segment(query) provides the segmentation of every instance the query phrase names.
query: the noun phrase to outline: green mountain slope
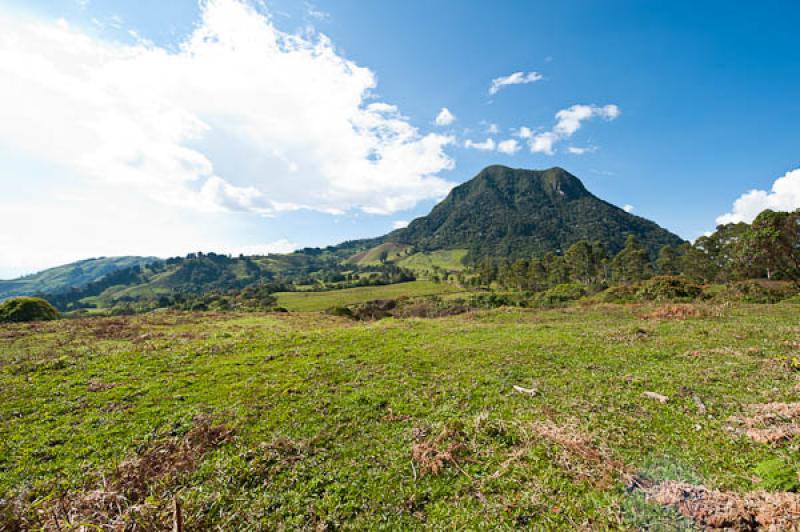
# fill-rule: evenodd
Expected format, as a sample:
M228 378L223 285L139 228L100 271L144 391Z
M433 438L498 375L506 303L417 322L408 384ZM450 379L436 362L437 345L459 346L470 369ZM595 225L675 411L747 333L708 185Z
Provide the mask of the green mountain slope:
M160 260L155 257L146 257L126 256L124 257L96 258L88 259L52 268L13 280L0 280L0 299L18 296L51 293L60 293L68 291L74 288L82 288L93 282L98 280L113 272L135 266L148 264Z
M631 214L592 195L577 177L558 167L542 171L490 166L481 171L475 178L457 187L426 216L415 220L407 227L388 234L382 241L414 246L417 250L469 249L468 260L476 260L486 256L516 258L538 256L551 252L563 251L578 240L601 241L612 255L623 248L627 235L634 234L653 256L663 245L680 245L684 240L653 222Z

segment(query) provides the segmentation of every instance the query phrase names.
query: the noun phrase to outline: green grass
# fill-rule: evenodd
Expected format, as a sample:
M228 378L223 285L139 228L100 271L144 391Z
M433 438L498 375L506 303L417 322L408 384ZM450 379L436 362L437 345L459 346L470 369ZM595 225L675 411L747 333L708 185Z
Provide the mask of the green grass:
M421 252L402 258L394 262L400 266L419 272L431 272L435 266L444 270L453 271L461 271L464 267L463 260L467 253L467 249L453 249L449 250L442 250L431 252Z
M460 289L446 283L436 283L429 281L415 281L411 282L379 286L370 286L320 292L289 292L277 293L277 305L284 307L291 311L322 311L333 307L357 304L380 299L390 299L404 296L413 297L446 294L460 291Z
M709 317L655 321L639 317L651 309L632 306L595 306L543 311L503 309L432 320L413 319L358 323L319 314L200 314L159 313L125 318L72 320L0 327L0 498L26 492L28 500L97 486L124 459L151 447L155 441L183 434L201 412L235 430L234 438L202 457L193 469L150 487L149 503L166 509L175 494L182 500L188 529L286 529L328 527L351 529L612 529L646 527L675 516L654 510L616 480L604 485L591 476L591 466L568 456L558 446L530 435L529 426L544 421L590 434L594 443L637 472L698 482L720 489L751 490L754 467L774 458L796 466L800 458L796 444L761 445L728 431L730 417L742 413L743 404L798 400L797 377L782 361L798 349L797 307L742 305L716 309ZM412 445L447 428L453 428L466 448L458 468L446 465L442 473L425 475L411 460ZM642 397L645 390L670 396L666 405ZM512 385L539 388L535 397L513 392ZM118 385L91 393L87 386L92 382ZM709 413L699 414L691 396L701 397ZM354 300L340 291L332 305ZM418 290L442 286L416 283ZM322 305L298 298L297 304Z
M393 262L404 255L408 246L391 242L387 242L379 245L350 257L349 261L363 266L368 265L375 265L381 263L381 256L384 251L387 255L386 260Z

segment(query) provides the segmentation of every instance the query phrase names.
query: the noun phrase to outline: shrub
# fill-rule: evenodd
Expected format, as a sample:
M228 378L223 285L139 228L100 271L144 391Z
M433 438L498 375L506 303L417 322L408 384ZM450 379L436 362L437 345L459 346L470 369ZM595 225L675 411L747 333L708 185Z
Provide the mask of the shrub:
M620 285L615 285L608 288L596 296L600 301L608 303L632 303L638 301L638 296L637 294L640 287L639 285L634 285L622 284Z
M776 303L789 298L797 293L796 288L789 283L777 282L770 282L751 280L747 280L734 283L718 294L717 298L727 301L735 301L749 303Z
M682 277L674 276L657 276L642 283L636 294L640 299L648 301L688 301L696 299L702 292L702 287Z
M60 314L50 303L43 299L31 297L16 297L0 303L0 323L5 322L23 322L53 320L60 318Z
M587 289L585 285L578 283L567 283L557 285L541 293L536 295L536 303L543 305L554 305L577 300L583 297L587 294Z
M326 310L326 313L330 315L335 316L343 317L353 319L357 319L353 314L352 310L347 307L343 306L335 306L337 307L332 307Z

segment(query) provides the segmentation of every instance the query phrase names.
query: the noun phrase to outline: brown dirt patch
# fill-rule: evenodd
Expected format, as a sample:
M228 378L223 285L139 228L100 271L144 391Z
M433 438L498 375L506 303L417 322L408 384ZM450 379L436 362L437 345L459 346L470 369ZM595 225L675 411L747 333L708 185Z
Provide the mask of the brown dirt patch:
M104 383L96 381L91 381L87 386L88 392L98 392L107 390L112 389L119 385L115 383Z
M648 320L668 320L666 319L681 320L696 317L702 317L704 314L701 309L693 305L683 304L672 304L659 307L647 313L640 315L641 319Z
M773 493L761 491L740 494L710 490L704 487L673 481L666 481L644 489L648 502L670 506L705 529L719 530L723 529L744 530L800 530L800 494L790 493Z
M761 443L776 443L790 439L800 434L800 403L786 403L775 402L763 404L753 404L746 407L746 415L732 418L732 421L740 427L738 432L744 434L755 441Z

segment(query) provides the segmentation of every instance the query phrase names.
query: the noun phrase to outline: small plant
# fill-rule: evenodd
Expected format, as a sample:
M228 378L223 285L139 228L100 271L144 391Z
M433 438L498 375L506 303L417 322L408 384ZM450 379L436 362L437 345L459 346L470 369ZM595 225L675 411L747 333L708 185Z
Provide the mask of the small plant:
M761 462L755 467L754 472L761 480L760 487L770 491L774 491L795 492L800 491L800 480L797 473L794 468L779 458L775 458Z

